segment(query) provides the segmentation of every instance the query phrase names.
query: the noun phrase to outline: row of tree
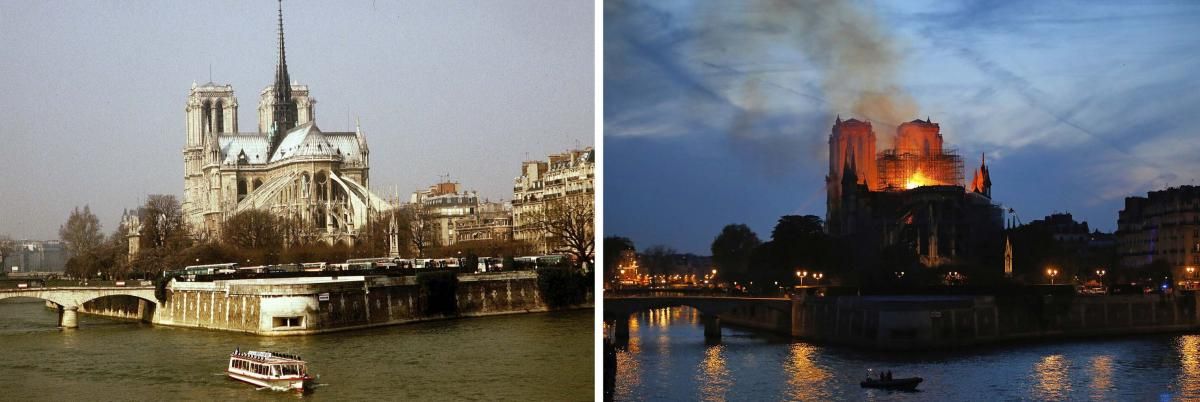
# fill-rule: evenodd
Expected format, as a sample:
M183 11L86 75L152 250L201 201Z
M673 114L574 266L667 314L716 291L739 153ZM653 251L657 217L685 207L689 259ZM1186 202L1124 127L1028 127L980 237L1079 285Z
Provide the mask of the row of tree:
M136 256L128 256L130 235L122 225L105 237L98 219L88 206L74 209L58 232L72 258L67 261L66 274L77 277L133 278L158 276L162 271L195 264L237 262L249 265L313 262L340 262L350 258L386 256L389 252L394 221L397 246L401 255L423 258L475 258L479 256L519 256L532 254L535 248L527 242L512 240L486 240L440 245L434 214L417 204L377 213L353 245L324 243L318 229L299 220L281 217L264 210L248 210L232 215L222 223L220 239L197 240L189 231L179 201L172 195L150 195L137 212L141 225ZM582 197L568 197L545 205L536 215L535 223L559 244L556 250L569 254L578 262L591 261L594 244L594 211L590 202L582 202Z

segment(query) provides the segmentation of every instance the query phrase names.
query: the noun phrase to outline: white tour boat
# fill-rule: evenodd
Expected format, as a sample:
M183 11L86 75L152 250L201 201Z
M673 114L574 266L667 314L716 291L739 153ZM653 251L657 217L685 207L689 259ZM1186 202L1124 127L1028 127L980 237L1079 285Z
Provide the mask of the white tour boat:
M229 377L261 387L268 387L275 390L297 390L302 391L311 387L313 378L308 375L305 362L298 356L284 353L252 351L244 352L235 349L230 355L227 373Z

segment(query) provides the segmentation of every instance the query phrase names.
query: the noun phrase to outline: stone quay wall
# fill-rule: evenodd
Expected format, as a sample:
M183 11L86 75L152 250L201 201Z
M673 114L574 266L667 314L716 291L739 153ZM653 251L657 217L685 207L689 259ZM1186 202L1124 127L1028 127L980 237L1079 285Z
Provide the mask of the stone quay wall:
M816 298L794 297L791 317L781 317L780 313L764 308L740 308L721 315L721 322L764 330L815 342L858 346L884 350L921 350L971 346L1011 341L1156 333L1200 331L1200 305L1191 293L1172 297L1149 295L1004 297L986 296L845 296Z
M537 274L530 271L459 275L455 295L457 314L425 314L429 297L417 282L416 277L350 276L307 278L260 279L202 282L174 282L168 287L166 300L158 305L140 299L110 297L91 302L82 312L116 318L137 319L163 325L212 329L268 335L299 335L441 319L548 311L538 288ZM575 307L590 308L591 298L589 294L588 304Z

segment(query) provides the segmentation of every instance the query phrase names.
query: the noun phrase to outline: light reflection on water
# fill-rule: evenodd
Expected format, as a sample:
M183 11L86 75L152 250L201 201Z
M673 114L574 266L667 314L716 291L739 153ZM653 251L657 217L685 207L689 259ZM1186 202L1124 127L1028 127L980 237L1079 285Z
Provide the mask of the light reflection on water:
M816 365L815 356L819 352L818 348L809 344L800 342L791 344L789 350L790 354L784 368L787 374L788 386L788 398L792 400L814 399L827 400L831 397L824 386L830 379L831 375L827 368Z
M1090 395L1092 399L1101 399L1112 391L1113 357L1106 355L1093 357L1090 361L1090 365L1091 391Z
M959 351L898 354L854 350L849 348L821 346L734 327L723 328L721 346L706 346L697 311L689 308L672 308L634 314L631 318L629 347L618 352L616 400L732 401L737 400L771 401L778 400L916 400L1200 400L1200 335L1166 335L1007 345ZM920 376L926 379L916 393L863 390L858 383L867 369L891 370L898 376Z
M1178 380L1180 384L1180 391L1181 397L1189 399L1195 399L1200 398L1200 336L1187 336L1180 337L1176 343L1176 350L1179 355L1182 369Z
M730 385L730 376L723 353L726 349L722 346L718 345L709 347L705 350L705 356L700 366L697 375L697 381L700 385L701 400L708 401L725 401L727 392Z
M1070 393L1071 387L1069 376L1070 363L1064 356L1055 354L1043 357L1034 367L1031 373L1032 379L1037 382L1036 393L1036 397L1041 400L1060 400Z

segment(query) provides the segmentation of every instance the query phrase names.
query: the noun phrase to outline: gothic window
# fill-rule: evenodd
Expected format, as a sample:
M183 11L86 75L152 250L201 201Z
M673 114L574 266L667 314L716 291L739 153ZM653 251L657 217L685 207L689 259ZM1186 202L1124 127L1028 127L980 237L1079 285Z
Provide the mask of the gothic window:
M239 202L243 200L248 193L247 188L247 183L245 179L238 179L237 184L237 199Z
M218 100L215 105L215 120L216 128L215 132L220 133L225 132L224 127L224 104L222 100Z
M201 132L206 133L211 132L211 102L206 100L203 104L202 109L202 128ZM201 137L204 138L204 136Z
M258 178L257 178L253 180L252 185L251 191L257 190L262 184L262 180Z
M314 177L316 184L317 198L320 202L326 200L328 183L326 173L322 171L317 173Z

